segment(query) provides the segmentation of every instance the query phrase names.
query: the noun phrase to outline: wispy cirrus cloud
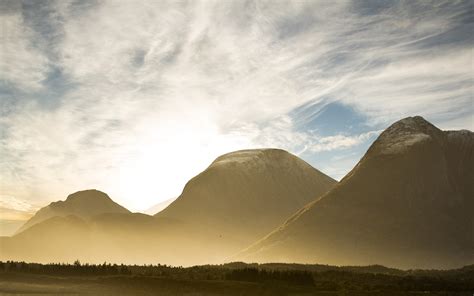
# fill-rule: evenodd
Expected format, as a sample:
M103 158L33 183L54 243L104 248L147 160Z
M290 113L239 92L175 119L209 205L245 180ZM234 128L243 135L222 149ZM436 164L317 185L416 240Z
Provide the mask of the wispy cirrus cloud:
M347 149L359 145L363 143L369 139L378 135L382 131L371 131L357 135L345 136L347 135L338 135L330 136L319 138L315 138L315 143L309 147L310 151L312 152L329 151L341 149Z
M42 81L47 78L48 66L48 61L47 57L43 56L40 51L35 48L32 42L33 33L31 29L26 26L19 10L21 6L19 2L11 2L13 7L4 10L5 3L1 6L2 10L1 16L2 33L0 36L1 47L0 56L1 85L2 89L11 90L11 89L28 93L37 91L43 87Z
M0 208L13 210L18 212L31 213L36 207L28 203L23 200L21 200L12 196L4 195L0 195L1 198L0 203ZM2 216L3 220L4 219L6 218Z
M2 111L0 143L2 191L19 198L44 200L61 199L74 190L95 187L108 192L115 199L134 209L144 209L157 202L177 195L186 181L205 167L218 155L235 149L274 146L284 148L299 154L316 166L330 167L317 156L324 155L329 162L336 152L347 156L344 167L333 170L335 178L350 169L379 131L393 121L405 116L419 114L445 128L473 128L472 69L472 4L468 1L403 2L338 1L329 5L323 2L227 1L193 1L189 2L143 1L138 4L127 1L7 1L2 3L1 100ZM357 122L328 133L313 120L332 103L346 106L359 115Z

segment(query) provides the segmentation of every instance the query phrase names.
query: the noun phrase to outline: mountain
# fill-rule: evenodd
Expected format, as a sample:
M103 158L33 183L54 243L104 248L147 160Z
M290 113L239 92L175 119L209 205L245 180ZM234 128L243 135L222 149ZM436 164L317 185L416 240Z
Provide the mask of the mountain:
M204 171L189 181L176 201L154 216L158 217L179 220L189 225L195 233L213 240L225 238L230 241L240 244L249 243L269 232L304 205L325 193L335 185L336 181L315 169L299 158L283 150L277 149L256 149L238 151L226 154L219 157Z
M16 232L19 233L34 225L44 221L53 217L59 216L63 217L73 215L82 218L88 218L105 213L130 213L127 209L114 202L107 194L97 190L83 190L69 195L65 201L61 201L53 202L47 206L42 208Z
M144 211L145 214L152 215L156 214L164 209L170 205L176 198L172 198L165 200L156 204Z
M355 167L327 194L305 206L274 231L239 254L237 259L254 262L281 262L322 263L342 265L364 265L377 264L405 268L446 268L474 263L474 215L474 134L469 131L442 131L418 116L403 119L393 124L382 133Z
M334 180L318 171L299 158L285 151L276 149L260 149L233 152L219 157L204 171L189 181L180 196L165 209L154 216L123 211L106 211L92 215L95 199L82 203L81 211L74 210L64 211L60 214L33 225L12 237L0 239L0 260L20 260L40 262L72 261L79 259L84 262L112 262L134 264L162 263L177 265L188 265L224 262L226 258L250 244L282 223L298 209L328 191L336 184Z

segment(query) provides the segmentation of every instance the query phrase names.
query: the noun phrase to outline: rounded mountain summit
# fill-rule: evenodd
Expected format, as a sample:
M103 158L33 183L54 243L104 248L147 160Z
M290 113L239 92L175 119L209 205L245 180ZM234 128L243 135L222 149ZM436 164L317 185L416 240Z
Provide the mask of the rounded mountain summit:
M269 232L302 207L331 189L337 182L313 167L301 159L281 149L254 149L237 151L220 156L205 170L187 183L182 193L175 202L156 215L156 217L178 219L185 222L215 238L226 236L241 243L249 242Z
M130 213L130 211L116 203L105 193L94 189L79 191L69 195L65 201L61 201L53 202L47 206L42 208L17 231L18 234L36 224L57 216L63 217L73 215L82 218L90 218L94 216L106 213Z

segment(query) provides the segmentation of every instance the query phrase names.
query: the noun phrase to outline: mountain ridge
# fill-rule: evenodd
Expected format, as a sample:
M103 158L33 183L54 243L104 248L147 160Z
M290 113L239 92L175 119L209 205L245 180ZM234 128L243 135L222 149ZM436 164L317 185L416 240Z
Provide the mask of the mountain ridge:
M473 261L474 234L472 212L474 208L473 198L474 162L474 133L467 131L442 131L421 117L409 117L394 123L381 134L354 168L338 183L297 157L281 149L255 149L235 151L218 157L202 172L189 181L178 198L164 210L152 216L130 212L112 201L106 194L98 191L83 191L99 195L99 200L92 197L77 199L79 193L72 194L66 200L46 207L54 214L54 209L75 203L87 205L89 200L115 204L116 211L82 215L69 211L40 222L13 237L0 239L2 258L44 262L53 260L70 261L78 259L85 262L147 263L151 261L177 265L186 265L224 262L237 252L236 260L260 262L325 263L340 265L366 265L379 264L401 268L449 268Z

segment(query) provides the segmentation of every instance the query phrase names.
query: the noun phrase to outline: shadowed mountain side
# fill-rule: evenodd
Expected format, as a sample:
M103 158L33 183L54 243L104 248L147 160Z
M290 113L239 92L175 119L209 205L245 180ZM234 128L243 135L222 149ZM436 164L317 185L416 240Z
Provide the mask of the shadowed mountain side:
M17 231L17 234L36 224L56 216L63 216L74 215L81 218L88 218L105 213L130 213L130 211L116 203L106 194L97 190L83 190L69 195L65 201L61 201L53 202L47 206L42 208Z
M212 263L221 263L229 256L248 245L283 222L297 210L330 189L337 182L318 171L300 159L282 150L272 149L238 151L217 158L205 171L189 181L180 197L167 208L153 217L143 214L121 213L108 213L85 217L78 219L84 227L80 228L72 217L57 217L42 222L13 237L2 241L2 260L10 259L48 262L61 260L71 262L78 259L84 262L150 263L151 262L178 265L186 265ZM35 252L30 252L28 248L34 248ZM74 247L68 248L69 243Z
M357 265L380 264L404 268L449 268L474 262L473 204L474 156L474 134L469 131L441 131L420 117L405 118L394 124L381 134L358 164L335 188L320 199L307 205L276 230L238 255L237 259L253 262L294 262L311 263L315 262L342 265Z

